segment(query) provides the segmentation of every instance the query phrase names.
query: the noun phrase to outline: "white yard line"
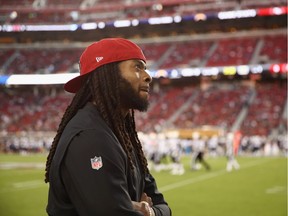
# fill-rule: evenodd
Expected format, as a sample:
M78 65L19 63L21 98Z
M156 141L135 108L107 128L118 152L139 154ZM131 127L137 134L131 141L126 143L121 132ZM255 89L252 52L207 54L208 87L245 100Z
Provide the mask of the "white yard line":
M229 173L225 170L226 169L211 173L209 173L205 174L198 177L189 178L182 181L164 186L159 188L159 191L164 192L176 189L181 187L199 182L223 175ZM240 169L247 168L255 166L268 162L269 161L256 161L248 164L243 165L242 164Z
M286 187L284 186L274 186L274 187L266 189L265 193L266 192L268 194L272 194L281 193L287 191Z
M39 186L45 183L43 182L45 181L35 180L34 181L30 181L22 182L14 183L13 182L12 187L21 189L22 188L34 188Z
M205 174L198 177L189 178L182 181L164 186L160 188L159 187L159 191L164 192L176 189L181 187L199 182L213 178L222 175L227 174L227 171L224 169L219 171ZM13 183L11 186L2 188L0 189L0 193L12 192L16 191L34 189L41 187L48 187L48 184L44 184L44 180L34 180L33 181L19 182ZM257 161L244 165L242 165L240 169L247 168L254 166L255 166L268 162L268 161Z
M32 180L34 181L19 182L13 183L1 188L0 189L0 194L3 193L18 191L25 190L34 189L46 186L46 185L44 182L44 180ZM21 162L22 163L14 162L9 162L5 163L0 163L0 170L21 169L43 169L45 168L45 164L43 163L37 163L29 162L25 163Z
M45 187L48 185L44 183L44 180L34 180L32 181L20 182L14 183L10 186L7 186L0 189L0 194L3 193L19 191L24 190L36 189L41 187Z
M6 169L4 170L13 169L19 169L24 168L22 169L30 168L41 169L45 167L45 164L43 163L34 163L32 162L28 163L18 162L20 163L12 162L9 162L5 163L0 163L0 169Z

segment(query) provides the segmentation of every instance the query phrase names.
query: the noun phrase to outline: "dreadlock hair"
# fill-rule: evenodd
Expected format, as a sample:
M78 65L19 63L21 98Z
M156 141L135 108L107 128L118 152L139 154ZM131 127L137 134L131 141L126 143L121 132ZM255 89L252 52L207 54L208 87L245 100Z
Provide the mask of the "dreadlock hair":
M128 157L130 168L134 169L134 162L132 158L134 148L139 159L143 170L146 175L148 173L147 160L144 155L141 143L138 137L135 124L134 111L132 108L124 118L121 112L121 102L119 92L119 80L121 76L119 72L118 62L104 65L87 75L87 80L86 82L75 95L65 112L59 125L56 135L53 140L51 148L47 158L46 164L45 183L49 182L49 174L51 163L61 136L67 124L77 112L77 111L85 106L87 102L91 101L95 104L98 111L104 120L114 133Z

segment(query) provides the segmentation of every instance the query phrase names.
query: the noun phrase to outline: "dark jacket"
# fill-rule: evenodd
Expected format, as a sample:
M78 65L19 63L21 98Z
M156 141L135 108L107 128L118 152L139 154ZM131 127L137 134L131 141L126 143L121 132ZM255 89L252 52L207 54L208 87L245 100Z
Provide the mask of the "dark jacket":
M75 115L65 128L57 147L50 169L50 183L47 210L47 214L55 216L71 216L75 215L88 216L141 216L142 214L134 210L131 201L139 201L143 192L152 198L154 211L157 216L170 216L171 212L161 193L159 193L154 179L151 174L144 176L143 171L139 166L136 154L134 154L135 167L133 173L128 166L129 162L127 156L116 137L111 130L99 115L97 110L93 105L89 103Z

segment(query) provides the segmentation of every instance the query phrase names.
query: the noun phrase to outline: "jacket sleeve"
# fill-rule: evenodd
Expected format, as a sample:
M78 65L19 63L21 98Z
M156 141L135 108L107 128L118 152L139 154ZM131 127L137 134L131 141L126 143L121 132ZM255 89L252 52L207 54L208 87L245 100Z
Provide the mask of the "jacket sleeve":
M88 130L80 133L72 140L66 153L61 169L61 176L63 183L71 201L75 207L79 215L94 215L105 216L109 215L126 216L142 216L142 213L133 210L132 202L128 193L126 176L127 164L127 159L118 141L110 134L105 132L96 132L93 130ZM102 167L97 170L92 168L91 159L95 157L101 157Z
M156 216L171 216L172 214L171 210L168 205L166 201L164 199L163 194L158 191L156 182L153 176L149 173L145 178L145 186L144 191L148 196L152 198L153 205L153 209L155 213Z

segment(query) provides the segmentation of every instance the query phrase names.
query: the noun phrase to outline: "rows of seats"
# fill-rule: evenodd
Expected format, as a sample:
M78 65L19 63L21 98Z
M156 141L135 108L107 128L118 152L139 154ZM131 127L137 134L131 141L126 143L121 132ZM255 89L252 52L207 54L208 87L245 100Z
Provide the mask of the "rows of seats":
M34 1L35 0L0 0L0 5L3 7L13 7L17 6L26 7L32 7L32 5Z
M2 68L3 72L8 75L13 74L48 74L69 72L75 68L75 64L77 65L79 58L83 49L75 48L71 49L34 49L4 50L0 50L0 56L4 56L6 58L1 59L3 67ZM8 58L10 55L10 59Z
M166 42L168 43L163 43L143 44L139 44L143 51L147 59L147 65L150 67L157 63L160 58L168 51L171 45L171 43L170 43Z
M201 59L204 59L210 48L212 46L213 42L209 41L185 41L187 42L183 42L175 43L175 48L173 48L172 52L167 56L163 62L163 63L158 67L167 69L174 68L176 64L179 67L185 67L196 66L200 63Z
M67 24L67 23L111 21L122 19L130 19L139 18L143 19L158 16L178 15L182 12L177 10L181 2L172 2L172 4L168 1L163 5L168 4L160 9L153 9L154 1L149 1L144 2L140 1L129 1L125 0L119 1L104 1L98 0L85 6L85 0L79 0L75 1L63 0L59 1L55 0L46 0L44 5L39 6L41 10L33 5L33 0L29 3L22 1L17 4L16 2L12 1L11 4L5 0L1 0L3 6L12 8L16 6L17 10L17 17L12 19L7 18L6 23L21 24L46 24L50 23L57 24ZM2 13L9 17L11 10L7 10ZM20 10L24 7L27 10ZM100 16L96 16L98 12Z
M266 135L273 132L271 131L276 128L282 121L282 116L287 97L287 83L281 85L278 83L265 83L267 84L258 85L256 88L257 95L250 106L248 114L245 121L241 127L241 131L248 135L253 135L253 133L260 135Z
M279 5L286 6L287 4L286 0L277 0L271 1L267 0L261 1L242 0L238 1L240 2L241 8L245 9L249 8L270 7L278 7Z
M258 41L257 38L237 38L233 39L223 39L219 40L217 47L215 51L209 59L207 63L207 66L212 66L233 65L244 65L249 64Z
M46 4L48 8L49 7L55 6L53 7L62 6L66 6L75 8L79 8L81 4L84 1L82 0L72 0L74 1L68 0L46 0Z
M141 131L145 132L158 131L168 126L167 121L175 111L179 110L183 104L190 98L193 93L194 86L189 86L187 87L180 87L165 89L161 89L161 94L157 93L157 99L154 104L149 110L147 114L142 113L137 115L138 119L137 122L139 128L140 126ZM152 99L156 99L155 97Z
M212 85L206 89L201 89L196 85L190 85L183 87L165 88L152 91L150 100L151 105L147 113L135 112L137 129L146 133L158 131L169 128L195 128L207 125L230 129L235 122L240 112L244 108L248 108L247 116L241 124L239 129L245 135L268 135L284 120L282 115L287 98L287 83L274 82L276 83L262 83L256 85L255 90L257 95L249 107L247 102L250 94L250 87L244 86L239 83L228 84L218 83ZM0 120L0 130L8 132L33 131L56 131L66 107L71 100L72 96L71 94L64 93L62 89L56 93L38 92L37 94L29 89L23 90L9 90L1 91L0 96L1 103L0 108L1 115ZM176 118L172 121L171 120L176 114Z
M263 39L263 46L260 53L257 57L261 60L264 55L267 63L285 63L287 60L287 49L282 48L287 46L287 35L276 35L274 36L267 36L260 38L240 38L220 39L216 41L205 40L201 41L168 42L150 43L139 43L147 59L148 68L155 69L165 69L189 67L210 66L220 66L250 64L257 44ZM74 69L84 48L69 48L57 49L53 48L31 49L14 49L0 49L1 74L13 74L50 73L69 72ZM211 50L216 45L216 49L208 56Z
M25 91L21 90L17 94L17 91L12 93L12 95L10 91L6 92L4 90L0 95L1 101L6 101L0 105L1 115L1 121L0 130L3 131L13 132L26 131L55 131L59 124L65 109L71 99L71 95L63 93L58 93L55 95L50 95L42 92L41 94L35 94L31 92L31 88Z
M264 40L264 45L262 49L260 54L263 56L269 57L268 58L269 60L276 63L280 61L281 62L287 62L287 35L278 35L274 36L265 36L263 40Z
M265 1L250 3L252 2L234 0L226 1L212 0L198 1L194 0L172 1L161 1L162 4L156 3L152 0L143 2L138 0L128 0L114 1L116 0L106 1L102 0L92 1L85 6L86 1L82 0L76 0L72 1L68 0L47 0L42 2L44 3L34 4L38 1L29 0L13 1L0 0L0 5L2 6L3 10L2 14L8 17L11 12L11 9L16 9L18 17L11 19L7 19L5 23L24 24L45 24L49 23L58 24L84 22L112 21L120 19L130 19L139 18L143 19L158 16L175 16L179 15L186 16L191 16L191 14L216 12L249 8L269 7L276 6L286 6L286 2L282 0L275 1ZM100 19L90 19L89 17L95 16L95 13L103 13L103 12L107 14ZM119 12L117 13L113 13L109 16L110 12ZM5 8L9 8L10 10L5 10ZM77 16L74 15L76 11Z
M244 86L237 86L229 85L228 88L225 88L217 86L204 90L200 91L196 98L192 102L190 106L179 116L174 123L174 128L191 128L196 127L200 125L204 125L215 126L227 129L227 128L231 128L237 117L240 111L247 102L249 95L249 88Z
M153 119L149 116L153 114L154 107L160 106L159 105L159 104L164 102L164 98L166 94L166 90L165 89L161 89L161 91L157 90L158 91L152 91L150 92L149 101L150 101L148 110L145 112L143 112L135 111L135 116L137 120L137 127L141 129L143 132L147 132L151 130L152 128L152 131L156 130L154 126L153 124L152 126L152 120L154 124L155 123L155 119Z
M226 4L237 4L243 7L248 7L270 6L285 5L287 1L283 0L265 1L258 2L260 1L255 1L251 2L250 0L228 0L222 1L220 5L218 0L203 0L199 1L199 0L180 1L170 0L160 2L164 5L176 5L178 4L187 6L188 5L195 5L212 4L219 5L219 7L225 7ZM100 6L104 4L111 5L116 5L118 4L125 5L128 7L134 4L141 6L152 5L156 2L152 0L146 0L142 1L138 0L97 0L92 2L95 7ZM68 6L72 6L75 8L79 8L81 4L85 0L46 0L44 6L44 7L59 6L65 5ZM0 3L3 7L18 6L26 8L32 7L32 6L35 1L36 0L0 0Z
M33 6L33 3L37 2L34 0L0 0L0 4L3 8L10 7L16 7L14 6L22 7L22 9L31 8L32 10ZM44 2L43 6L46 7L54 6L55 7L63 5L76 8L79 7L83 0L72 0L74 1L68 0L45 0L42 2Z

